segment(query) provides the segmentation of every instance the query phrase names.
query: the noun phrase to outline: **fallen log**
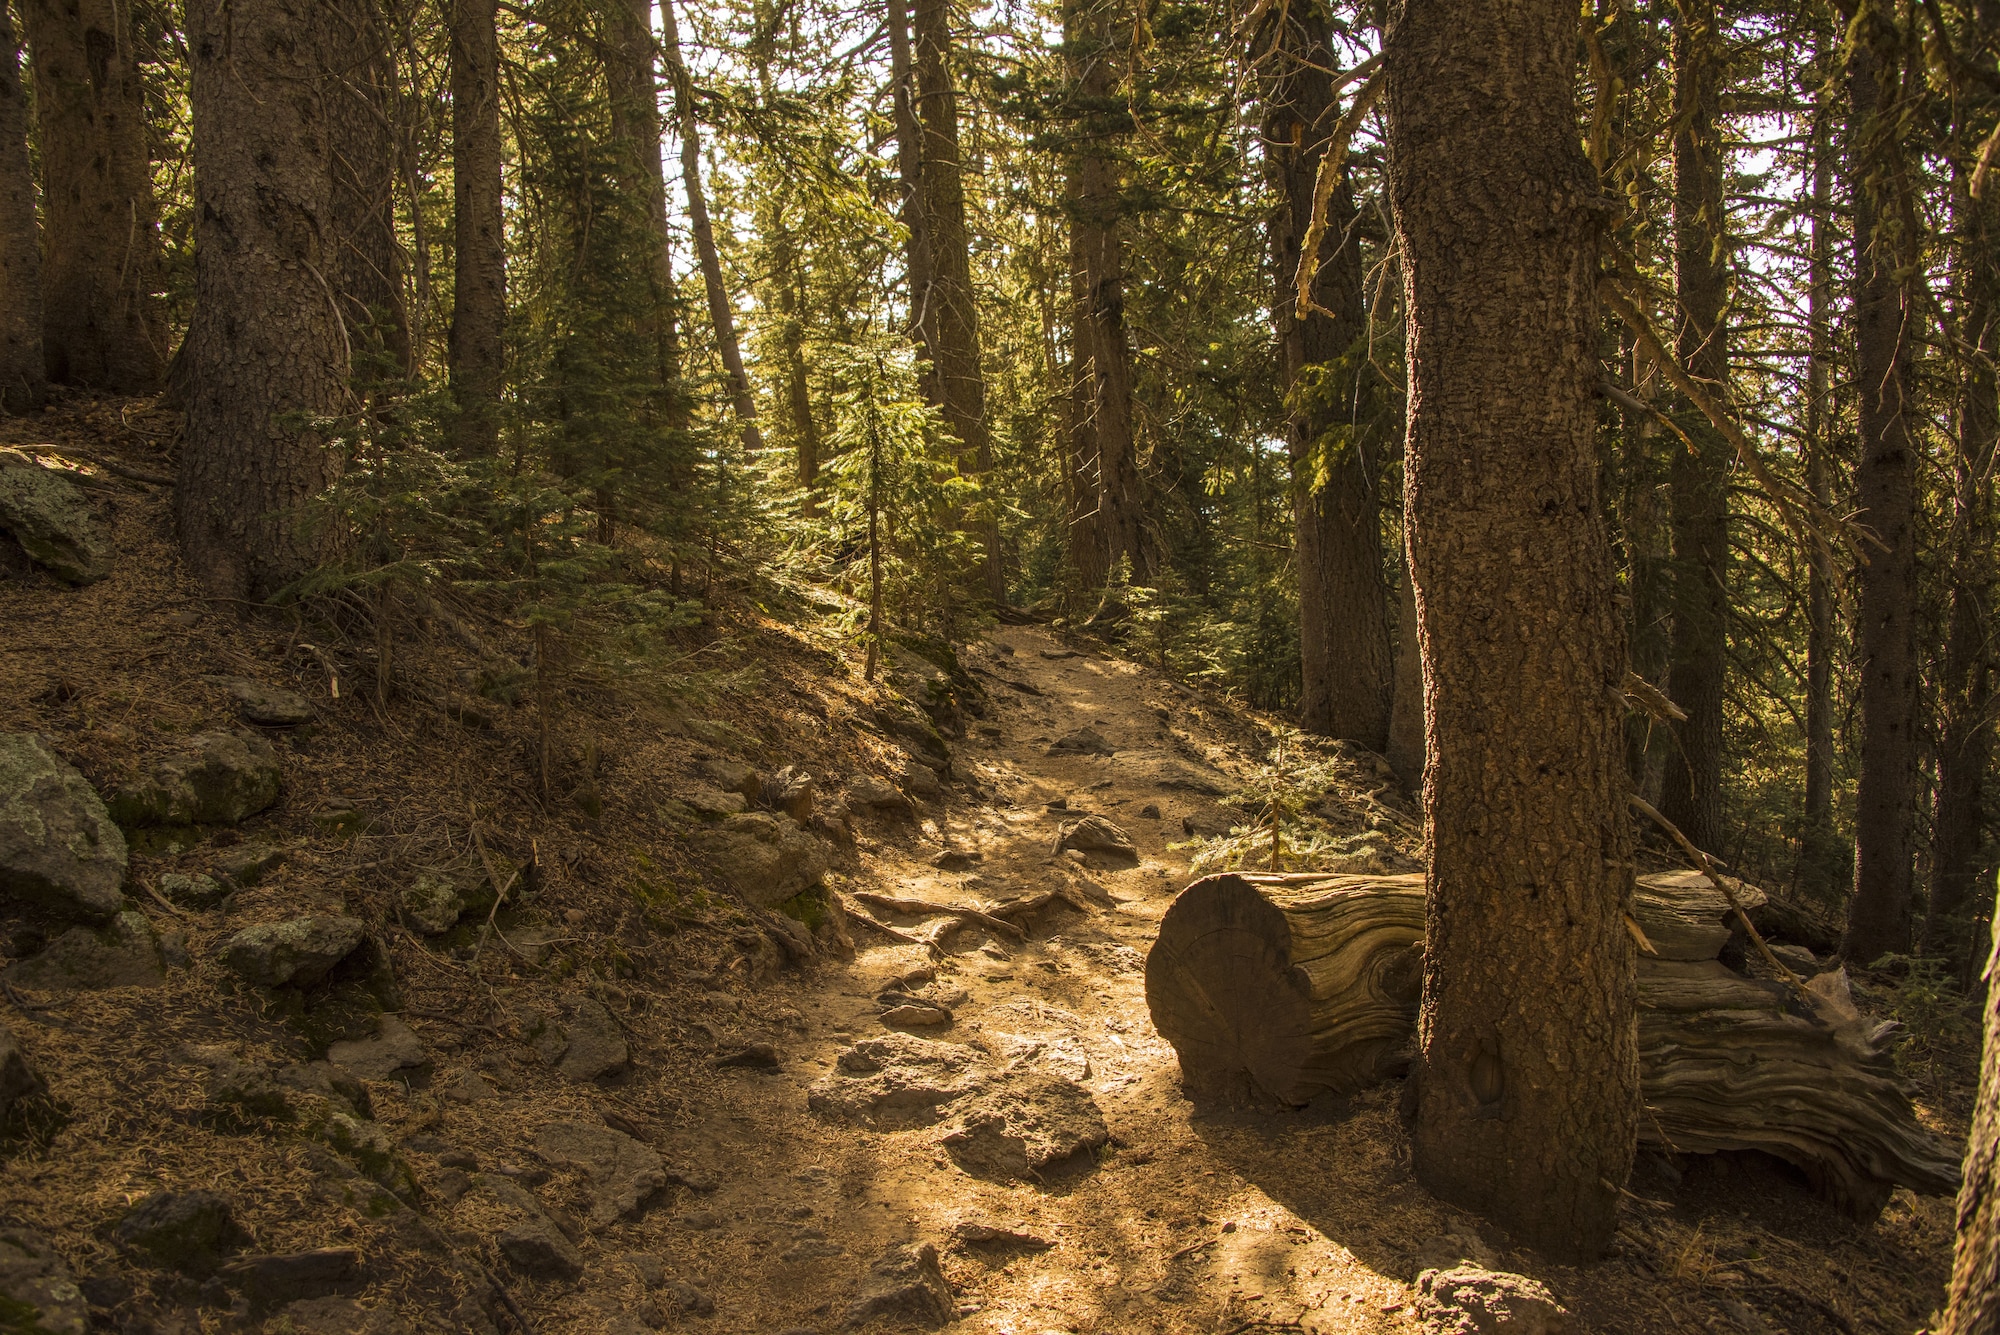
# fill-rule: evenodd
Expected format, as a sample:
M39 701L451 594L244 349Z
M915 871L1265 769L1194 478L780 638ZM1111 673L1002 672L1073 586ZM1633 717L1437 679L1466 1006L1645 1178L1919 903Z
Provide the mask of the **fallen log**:
M1740 928L1726 897L1698 872L1641 877L1631 913L1655 954L1641 954L1638 978L1642 1099L1640 1140L1678 1153L1760 1150L1797 1166L1832 1202L1860 1218L1873 1217L1896 1184L1933 1195L1957 1189L1956 1150L1920 1127L1884 1040L1894 1025L1873 1025L1852 1006L1843 972L1821 974L1801 989L1745 976L1718 961ZM1423 876L1227 875L1207 877L1187 888L1167 913L1147 962L1147 996L1156 1029L1176 1048L1187 1087L1195 1096L1300 1106L1322 1093L1348 1093L1409 1070L1421 982ZM1745 908L1763 902L1755 888L1736 882L1732 893Z

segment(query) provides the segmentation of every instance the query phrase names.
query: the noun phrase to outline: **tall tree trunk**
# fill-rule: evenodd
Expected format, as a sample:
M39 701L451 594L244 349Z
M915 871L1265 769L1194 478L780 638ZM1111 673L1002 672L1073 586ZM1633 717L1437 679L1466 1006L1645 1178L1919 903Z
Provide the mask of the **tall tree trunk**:
M27 148L27 109L20 69L20 47L9 6L0 0L0 411L17 414L39 410L47 397L42 325L41 262L32 176Z
M223 0L190 8L189 50L197 214L196 308L188 336L185 438L175 502L184 553L193 572L213 593L234 598L266 599L326 556L338 538L324 526L307 524L306 506L337 479L342 461L336 447L301 420L338 415L348 404L349 353L326 274L331 220L330 119L327 105L328 9L312 0Z
M926 326L924 342L931 359L931 396L941 409L946 425L962 445L960 472L983 476L992 466L975 292L972 281L955 86L951 57L951 0L917 0L913 13L914 64L921 143L922 212L930 270L928 290L916 302ZM1005 584L996 519L983 524L986 593L995 605L1005 602Z
M1728 498L1729 444L1705 417L1691 411L1680 414L1693 448L1676 448L1670 470L1672 546L1672 643L1666 691L1688 718L1673 725L1679 752L1667 758L1662 789L1663 811L1701 848L1721 847L1721 783L1727 638ZM1682 365L1720 401L1728 400L1729 361L1723 315L1728 279L1724 181L1725 158L1719 132L1718 67L1720 57L1714 0L1681 0L1672 36L1674 92L1674 256L1678 308L1676 354Z
M708 307L719 353L729 379L732 401L745 448L754 452L763 448L754 396L742 358L731 304L702 184L700 140L691 78L683 60L672 0L660 0L665 53L674 94L681 145L683 180L699 265L703 275Z
M1956 1247L1946 1310L1936 1335L1991 1335L2000 1329L2000 975L2000 951L1986 960L1983 1060L1957 1204ZM1996 905L1993 921L2000 922L2000 905Z
M1387 746L1394 680L1379 508L1368 460L1383 448L1373 436L1365 362L1356 354L1367 333L1360 248L1352 234L1356 208L1344 178L1332 197L1326 235L1333 252L1322 256L1314 277L1312 312L1297 316L1297 283L1303 241L1311 220L1317 174L1342 115L1334 85L1334 57L1326 11L1306 4L1278 8L1254 48L1262 73L1264 159L1277 201L1268 229L1276 286L1273 309L1287 400L1287 434L1292 470L1302 681L1300 716L1307 731L1351 740L1378 752Z
M150 393L162 382L165 338L158 301L158 236L142 84L133 37L130 7L115 0L23 0L23 22L33 55L37 119L43 176L43 341L50 380L121 394Z
M498 94L497 0L451 0L450 85L452 107L455 241L455 296L449 342L450 383L458 413L454 443L461 457L492 456L498 449L505 357L503 340L506 305L502 159Z
M406 375L411 367L410 331L395 207L396 150L391 113L395 102L393 66L380 0L336 0L330 22L331 62L327 112L330 125L332 183L330 252L327 277L339 298L341 315L357 358L355 372L359 382Z
M1955 192L1960 234L1956 266L1960 336L1972 354L1961 359L1950 539L1950 613L1940 681L1939 780L1934 814L1931 894L1924 935L1926 948L1962 964L1978 944L1968 941L1961 918L1982 878L1983 789L1992 753L1994 698L1992 653L1995 531L1992 476L2000 427L2000 389L1992 366L2000 351L2000 276L1994 273L1994 257L2000 253L2000 192L1988 188L1983 199L1971 200L1961 184Z
M1086 616L1100 603L1111 573L1104 534L1102 471L1095 415L1097 408L1089 322L1076 317L1088 307L1089 295L1085 268L1076 252L1077 231L1072 226L1068 279L1071 338L1064 403L1066 507L1068 520L1066 549L1074 586L1068 593L1075 603L1072 611Z
M1131 358L1124 318L1121 180L1111 141L1128 114L1117 93L1119 52L1112 37L1112 0L1069 0L1063 10L1075 143L1067 164L1073 286L1077 297L1072 338L1087 374L1088 414L1097 465L1097 534L1104 545L1103 567L1110 573L1127 560L1134 584L1149 585L1153 577L1143 540L1143 500L1134 443Z
M927 360L933 360L928 341L927 303L931 293L931 265L928 234L924 219L925 196L922 179L923 130L918 118L915 75L911 52L907 6L903 0L888 0L886 20L891 52L892 106L896 137L900 193L899 218L905 228L906 283L911 335L917 340Z
M652 0L620 0L610 19L612 42L606 61L614 138L620 146L626 196L643 211L643 231L652 236L643 259L651 297L645 331L656 349L658 387L668 396L670 417L683 412L679 365L678 296L672 272L664 168L661 157L662 123L659 111L655 40L651 22Z
M1581 151L1574 95L1578 8L1565 0L1405 0L1385 37L1392 190L1409 306L1406 510L1424 656L1430 752L1425 787L1429 856L1414 1151L1418 1179L1444 1199L1484 1213L1553 1257L1592 1257L1610 1241L1636 1141L1638 1097L1633 946L1623 924L1633 879L1618 696L1626 665L1597 476L1599 182Z
M1856 519L1872 531L1883 547L1870 550L1858 582L1861 732L1854 881L1842 951L1845 958L1862 965L1909 947L1914 851L1914 738L1919 666L1915 640L1916 584L1915 538L1916 458L1906 416L1906 337L1915 337L1924 319L1899 273L1914 238L1895 115L1902 36L1881 0L1862 0L1849 65L1850 151L1855 247L1853 305L1860 448Z
M1838 866L1843 857L1833 830L1833 719L1832 670L1836 651L1835 636L1832 553L1830 548L1813 552L1808 572L1805 725L1805 785L1798 876L1800 888L1816 900L1831 900L1838 882ZM1830 320L1834 226L1831 213L1833 151L1830 112L1824 107L1814 110L1812 124L1811 246L1808 276L1808 343L1807 400L1804 413L1807 489L1823 507L1830 506L1834 462L1830 430L1834 355Z

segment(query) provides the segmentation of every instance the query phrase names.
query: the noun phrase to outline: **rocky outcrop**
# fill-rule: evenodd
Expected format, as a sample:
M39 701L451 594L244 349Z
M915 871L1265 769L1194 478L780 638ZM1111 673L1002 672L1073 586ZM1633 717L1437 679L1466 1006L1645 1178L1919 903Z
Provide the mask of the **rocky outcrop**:
M1137 850L1129 835L1119 827L1102 816L1088 815L1062 827L1056 846L1058 851L1075 850L1115 860L1137 860Z
M82 489L56 470L25 462L18 452L0 459L0 528L8 532L31 559L71 585L87 585L104 579L112 572L114 551Z
M513 1268L533 1278L573 1280L583 1273L584 1265L578 1251L530 1192L508 1179L489 1174L477 1174L472 1177L473 1188L501 1212L504 1221L494 1235L494 1244Z
M281 768L273 746L262 737L214 730L191 737L186 748L154 763L116 794L110 805L112 817L130 827L163 824L234 824L271 806L280 794Z
M950 1288L943 1275L935 1247L928 1243L899 1243L886 1247L871 1267L869 1279L861 1295L851 1303L845 1314L845 1325L850 1328L885 1319L899 1323L938 1327L953 1321L958 1313Z
M365 924L356 918L321 914L254 926L236 933L224 944L223 957L225 965L249 983L263 987L308 986L321 981L360 945L366 934Z
M123 905L121 886L127 865L127 843L93 788L76 770L52 752L37 734L0 734L0 910L38 911L69 920L108 921Z
M38 1335L84 1335L90 1326L88 1305L72 1276L45 1236L24 1230L0 1231L0 1330L34 1332Z
M557 1121L544 1126L534 1134L535 1151L549 1162L579 1169L590 1179L594 1193L590 1216L593 1223L602 1225L639 1214L648 1200L670 1184L663 1159L655 1150L612 1128L574 1121Z
M692 846L726 882L754 907L767 908L787 901L820 881L830 865L823 845L792 822L757 811L729 817L718 826L698 830L689 835Z
M38 954L9 967L3 977L13 985L40 990L92 991L128 987L158 987L166 980L161 944L144 914L129 910L119 913L106 926L76 926L59 935Z

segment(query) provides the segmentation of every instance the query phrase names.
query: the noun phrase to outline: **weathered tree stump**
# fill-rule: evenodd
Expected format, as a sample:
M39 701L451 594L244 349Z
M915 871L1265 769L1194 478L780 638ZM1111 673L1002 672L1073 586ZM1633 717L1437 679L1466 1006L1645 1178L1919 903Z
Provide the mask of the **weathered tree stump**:
M1640 956L1641 1140L1675 1152L1762 1151L1796 1165L1833 1203L1862 1218L1874 1215L1897 1184L1932 1195L1957 1189L1957 1151L1920 1127L1883 1041L1890 1026L1873 1025L1853 1008L1843 972L1821 974L1799 989L1741 974L1719 962L1741 930L1725 897L1697 872L1641 877L1632 915L1651 952ZM1349 1093L1408 1070L1421 982L1424 897L1423 876L1230 875L1211 876L1188 887L1169 910L1147 963L1147 995L1156 1029L1177 1049L1187 1086L1196 1096L1300 1106L1323 1093ZM1732 886L1746 910L1764 901L1752 886Z

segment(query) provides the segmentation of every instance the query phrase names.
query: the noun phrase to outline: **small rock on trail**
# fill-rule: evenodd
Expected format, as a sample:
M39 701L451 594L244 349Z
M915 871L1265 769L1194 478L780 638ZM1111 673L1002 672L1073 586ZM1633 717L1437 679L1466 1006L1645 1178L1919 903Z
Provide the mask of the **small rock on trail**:
M963 1095L971 1086L972 1052L962 1047L897 1032L857 1042L837 1059L835 1071L815 1083L808 1092L808 1107L826 1117L881 1127L905 1127L935 1122L937 1107Z
M1083 1166L1089 1153L1109 1143L1109 1130L1095 1101L1080 1085L1061 1077L1027 1070L1013 1070L988 1078L952 1107L952 1124L941 1142L956 1163L973 1176L1002 1180L1029 1179L1072 1166Z
M1425 1335L1567 1335L1572 1329L1569 1313L1543 1284L1525 1276L1462 1265L1448 1270L1427 1270L1417 1278L1417 1316Z
M844 1323L849 1329L882 1318L936 1327L950 1323L956 1316L956 1306L940 1266L936 1249L932 1244L895 1243L883 1251L871 1267L869 1280L861 1296L848 1306Z

